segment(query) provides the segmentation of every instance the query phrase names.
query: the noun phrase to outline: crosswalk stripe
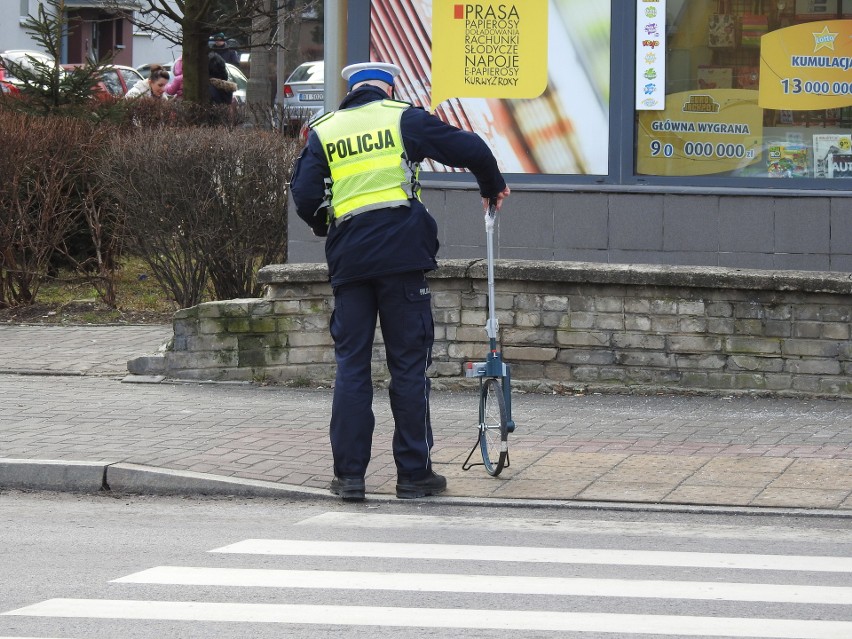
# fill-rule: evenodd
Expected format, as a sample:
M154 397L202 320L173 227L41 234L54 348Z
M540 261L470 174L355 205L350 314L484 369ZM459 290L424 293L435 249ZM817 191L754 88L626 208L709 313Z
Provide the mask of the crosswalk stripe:
M852 622L818 620L770 619L568 612L464 609L399 608L391 607L224 603L120 600L52 599L3 614L50 617L164 620L177 621L267 623L444 628L462 628L634 634L650 634L684 636L722 636L742 638L804 639L834 639L852 636Z
M805 604L852 605L852 588L843 587L711 582L575 578L419 573L415 574L373 572L254 569L160 566L113 580L118 583L244 587L389 590L398 591L606 597L741 601Z
M512 562L678 567L847 573L852 572L852 557L740 554L568 548L433 544L360 542L337 542L269 539L247 539L209 552L293 556L327 556L472 561L489 561Z
M328 512L309 517L298 522L297 526L320 526L324 528L353 529L421 529L426 528L448 530L456 529L469 530L473 528L481 530L591 534L596 535L627 535L688 538L717 539L801 541L807 543L852 543L852 530L805 528L765 525L740 526L719 524L692 524L685 526L680 523L631 521L551 519L517 517L491 520L476 517L388 514L368 514L349 512Z

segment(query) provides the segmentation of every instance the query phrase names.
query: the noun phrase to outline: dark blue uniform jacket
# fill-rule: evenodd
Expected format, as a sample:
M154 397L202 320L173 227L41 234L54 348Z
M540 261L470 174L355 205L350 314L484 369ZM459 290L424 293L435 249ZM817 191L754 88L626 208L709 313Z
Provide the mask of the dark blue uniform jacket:
M410 206L380 209L357 215L339 225L328 228L326 210L321 207L324 196L324 179L331 175L318 135L312 131L296 165L291 182L291 190L298 214L319 235L327 235L325 248L332 286L377 276L416 270L428 271L437 268L436 256L438 249L437 224L421 202L410 199ZM404 111L401 118L401 133L409 160L417 162L430 158L448 166L469 168L475 175L482 197L493 197L504 190L506 185L491 151L482 139L474 133L459 130L421 109L412 107ZM367 85L352 92L341 102L341 108L358 106L388 97L381 89Z

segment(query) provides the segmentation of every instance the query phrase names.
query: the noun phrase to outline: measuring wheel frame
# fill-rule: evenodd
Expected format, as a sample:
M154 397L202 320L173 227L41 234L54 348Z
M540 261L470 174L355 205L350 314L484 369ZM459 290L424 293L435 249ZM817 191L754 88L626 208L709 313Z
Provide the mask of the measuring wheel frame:
M512 419L511 402L511 377L509 365L503 362L501 354L497 348L498 323L496 316L494 297L494 252L493 243L494 223L496 215L496 200L491 200L485 218L487 242L488 296L489 315L485 327L489 342L489 352L485 362L467 362L465 372L466 377L480 379L479 419L477 440L462 466L463 470L468 470L475 465L469 461L478 448L482 458L482 463L489 475L497 477L505 467L510 466L508 450L508 434L514 431L515 425Z

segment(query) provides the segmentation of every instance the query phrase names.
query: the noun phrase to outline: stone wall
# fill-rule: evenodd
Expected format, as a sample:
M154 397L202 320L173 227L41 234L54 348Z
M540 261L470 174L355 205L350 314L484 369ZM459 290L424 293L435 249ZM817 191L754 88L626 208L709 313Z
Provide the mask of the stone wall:
M496 302L503 353L519 388L755 392L852 397L852 345L849 328L852 317L852 274L820 272L737 270L714 267L681 267L502 260L495 266ZM334 374L333 346L327 329L333 304L325 264L290 264L265 266L259 277L268 287L265 298L205 303L175 314L173 344L165 352L129 362L130 372L199 380L270 380L303 383L329 382ZM434 363L431 372L437 383L459 382L464 361L484 359L487 279L484 261L448 260L430 277L435 323ZM386 377L380 335L378 331L373 369L377 380Z

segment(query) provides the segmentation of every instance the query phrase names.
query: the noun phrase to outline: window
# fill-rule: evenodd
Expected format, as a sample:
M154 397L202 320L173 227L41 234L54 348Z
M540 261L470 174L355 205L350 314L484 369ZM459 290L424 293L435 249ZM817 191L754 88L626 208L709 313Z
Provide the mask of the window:
M637 29L651 22L644 19L654 6L665 6L664 51L652 49L653 37L637 44L637 88L650 91L654 82L643 75L656 57L664 55L664 96L660 105L636 106L636 174L651 176L712 176L730 178L806 178L829 179L852 177L852 19L852 3L848 0L671 0L665 3L637 1Z
M394 87L398 98L429 109L449 123L475 132L487 140L503 171L528 184L596 184L622 186L761 188L848 190L839 178L852 177L852 0L548 0L543 4L527 2L458 3L453 0L372 0L368 41L353 41L362 56L395 63L403 70ZM513 97L510 93L460 93L445 89L448 77L468 79L469 71L495 73L503 70L467 62L464 55L455 55L450 66L436 57L440 42L458 30L474 49L503 46L502 33L510 47L547 33L546 81L541 95ZM546 10L547 22L530 37L524 26ZM428 162L424 169L449 174L457 170ZM511 14L501 31L501 10Z
M103 72L102 79L104 85L109 93L114 96L121 97L124 93L121 82L118 76L118 72L116 70L108 69Z
M478 133L490 144L504 173L591 176L609 173L610 47L612 12L610 3L599 0L552 0L548 2L460 3L443 0L371 0L370 56L374 59L396 63L403 71L395 86L396 97L430 109L447 122ZM521 99L504 97L527 76L540 70L545 80L538 91ZM464 53L436 57L436 41L445 38L449 30L462 33L452 43L464 45ZM546 42L546 54L514 67L510 60L523 56L522 50L538 42ZM435 68L441 68L442 78L453 78L452 87L445 92L436 89ZM454 172L458 170L428 161L424 167L439 172ZM541 16L547 17L541 29L537 30ZM455 93L453 89L470 89L467 93Z
M141 75L133 69L119 68L118 70L122 77L125 85L128 90L134 86L140 79L143 79ZM121 92L122 96L124 94L124 90L122 88Z

